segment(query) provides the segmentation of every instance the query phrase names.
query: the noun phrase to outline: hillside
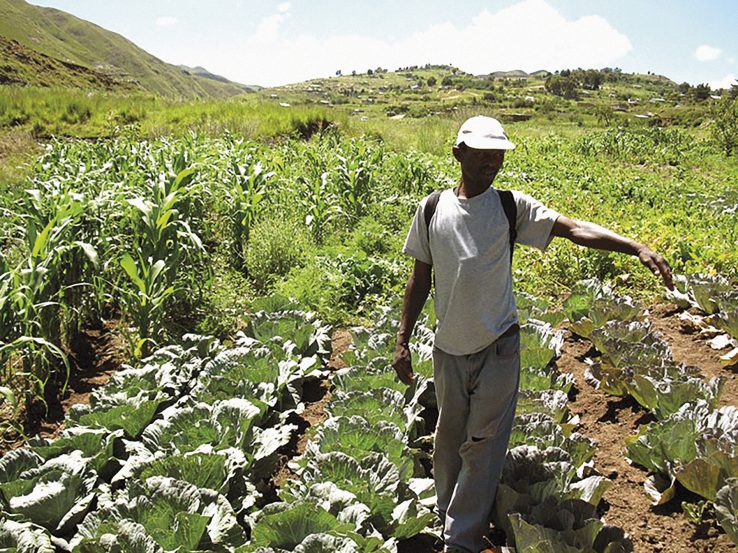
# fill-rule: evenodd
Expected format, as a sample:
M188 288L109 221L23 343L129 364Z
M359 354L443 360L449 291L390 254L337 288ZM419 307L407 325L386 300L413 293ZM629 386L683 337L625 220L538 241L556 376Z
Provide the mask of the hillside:
M652 74L627 74L618 69L605 68L598 70L561 70L553 74L542 70L529 74L520 70L471 75L451 66L426 65L401 68L394 72L378 69L365 73L317 79L263 90L258 93L265 101L288 104L293 107L319 105L328 110L341 111L363 122L379 119L422 119L429 116L452 117L461 110L490 111L503 121L516 122L539 118L562 120L582 124L585 117L608 125L638 123L649 125L697 124L710 98L708 89L678 85L666 77Z
M138 88L134 83L122 81L80 65L59 60L26 47L14 40L10 40L0 37L0 57L3 61L0 65L0 85L11 85L77 88L99 90L112 90L122 92L132 91Z
M178 65L179 68L185 72L203 78L225 83L231 83L233 82L220 75L215 74L200 66L192 67L185 65ZM251 90L259 90L263 88L256 85L249 85L247 88Z
M173 65L165 63L122 36L60 10L31 5L23 0L0 0L0 37L17 41L20 45L60 61L84 67L101 74L108 79L129 83L136 87L160 96L189 98L206 97L227 97L250 91L250 87L229 81L222 82L189 73ZM33 66L18 67L19 74L33 72ZM24 65L16 60L15 65Z

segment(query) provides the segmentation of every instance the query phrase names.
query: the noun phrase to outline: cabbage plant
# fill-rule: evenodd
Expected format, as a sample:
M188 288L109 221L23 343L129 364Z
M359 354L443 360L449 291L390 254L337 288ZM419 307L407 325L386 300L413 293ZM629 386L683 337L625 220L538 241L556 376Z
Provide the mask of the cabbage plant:
M661 503L673 496L675 483L678 482L687 489L711 501L715 501L718 492L730 478L738 477L738 408L731 406L713 410L706 401L684 404L678 411L661 421L642 426L637 436L626 439L628 456L631 461L655 473L659 473L671 479L661 484L655 477L649 480L646 490L653 503Z

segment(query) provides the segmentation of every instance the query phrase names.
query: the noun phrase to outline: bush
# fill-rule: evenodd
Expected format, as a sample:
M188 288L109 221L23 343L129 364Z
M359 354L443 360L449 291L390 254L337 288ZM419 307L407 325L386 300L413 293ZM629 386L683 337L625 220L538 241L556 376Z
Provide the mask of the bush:
M359 315L364 315L369 313L393 295L401 294L401 285L406 274L406 269L401 263L368 256L358 253L346 256L340 255L333 259L323 259L324 266L330 271L342 275L342 280L336 298L341 305Z
M254 295L254 291L250 282L238 271L232 268L228 260L228 255L222 252L212 257L213 269L213 276L206 284L206 292L201 305L196 308L196 331L201 334L216 336L221 339L226 339L245 327L245 314Z
M391 233L378 221L373 217L362 217L356 226L350 237L349 246L354 250L360 250L368 255L385 254L389 252Z
M711 128L713 138L726 156L730 156L734 150L738 147L738 100L734 100L727 95L723 95L721 99L713 104L710 111L712 118L712 124Z
M548 77L545 83L545 87L547 91L557 96L560 96L569 99L578 99L578 83L574 77L567 75L565 77L563 71L560 76L554 75Z
M302 266L312 246L311 235L305 226L280 214L276 214L259 222L252 228L249 239L244 252L245 268L259 290L264 291L268 290L277 279L285 275L294 268Z
M288 297L292 297L320 314L321 319L332 324L360 324L379 306L402 297L402 289L410 270L403 263L368 256L361 252L348 254L338 248L327 253L313 258L304 266L291 271L284 279L275 286L277 292Z

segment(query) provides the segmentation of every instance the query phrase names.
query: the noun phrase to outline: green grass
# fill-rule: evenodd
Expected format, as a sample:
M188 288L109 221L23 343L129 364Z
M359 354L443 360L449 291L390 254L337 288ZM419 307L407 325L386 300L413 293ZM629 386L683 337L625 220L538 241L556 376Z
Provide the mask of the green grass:
M493 79L469 75L447 67L429 67L397 72L318 79L223 100L175 101L144 94L92 92L56 88L0 87L0 127L22 127L41 137L56 135L91 137L110 136L116 127L134 125L147 136L181 135L194 130L217 136L228 130L249 138L267 138L299 130L308 122L329 121L350 136L375 136L399 152L409 148L438 155L447 152L460 122L470 115L482 113L500 118L512 136L539 136L554 132L574 137L588 130L613 127L646 128L657 126L677 126L692 128L708 119L710 101L700 102L681 97L675 84L652 76L622 75L617 82L605 82L598 91L583 91L581 100L569 100L555 96L545 90L545 78L513 79ZM623 113L613 109L630 97L640 101ZM649 119L640 119L634 116L649 111L654 115ZM668 102L654 104L650 99L664 97ZM436 78L437 85L427 86L428 78ZM704 136L705 130L697 127L698 136Z
M41 148L37 141L26 130L0 131L0 197L16 197L21 191L22 184L32 173L34 160L40 152Z
M0 88L0 129L24 129L41 139L57 136L89 138L108 137L114 135L117 129L134 125L139 131L148 136L183 135L191 131L200 131L216 136L228 130L250 139L265 139L301 130L306 125L331 120L340 123L346 119L340 114L331 114L318 106L300 106L285 108L274 102L261 102L249 96L238 97L227 100L176 101L143 94L124 94L100 92L87 92L80 90L6 86Z

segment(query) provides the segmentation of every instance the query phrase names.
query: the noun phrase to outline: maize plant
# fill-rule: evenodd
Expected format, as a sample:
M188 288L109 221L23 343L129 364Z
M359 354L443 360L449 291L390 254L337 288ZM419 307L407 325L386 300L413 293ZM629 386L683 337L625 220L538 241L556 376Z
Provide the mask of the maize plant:
M138 357L147 353L151 344L155 344L160 333L166 300L176 292L174 284L181 264L204 253L202 242L181 213L179 207L186 203L189 192L186 187L194 176L194 168L189 168L180 171L174 178L167 179L163 174L152 187L150 199L139 197L127 201L134 209L132 226L139 231L133 233L134 253L126 252L119 261L133 287L122 288L122 302L135 327L137 335L128 337L132 355Z
M136 262L130 254L125 254L119 263L135 286L133 290L123 289L123 302L137 332L137 337L129 333L128 337L130 350L134 357L139 358L148 353L150 344L155 344L158 326L162 318L166 300L175 293L175 288L169 283L171 266L167 266L164 260L143 259L139 256Z
M338 164L337 168L336 189L341 198L344 210L347 216L353 221L365 214L366 207L370 204L372 189L375 184L375 173L378 162L378 157L381 153L374 150L365 142L358 143L351 141L351 147L355 150L345 156L337 155Z
M335 197L331 192L328 180L329 172L323 172L319 179L308 179L304 177L298 177L297 181L300 192L298 199L301 209L305 214L305 223L311 231L316 242L321 243L324 236L330 225L342 212L336 201Z
M62 348L66 346L71 329L78 323L79 303L73 302L78 296L69 292L88 285L82 280L85 265L83 257L97 264L97 253L92 245L75 239L76 231L85 206L82 196L63 191L35 190L29 190L26 205L25 258L16 269L11 269L4 260L0 268L3 272L0 287L0 309L3 326L0 347L0 358L9 381L17 377L29 382L26 406L27 412L36 412L39 402L47 412L46 387L50 382L55 393L60 385L62 395L68 383L70 367ZM62 365L65 372L59 372Z
M263 204L266 197L268 181L274 176L274 172L267 172L261 162L248 159L251 163L243 164L233 161L226 172L227 186L227 209L232 222L234 240L233 247L237 267L242 266L244 248L249 238L250 230L263 208Z

